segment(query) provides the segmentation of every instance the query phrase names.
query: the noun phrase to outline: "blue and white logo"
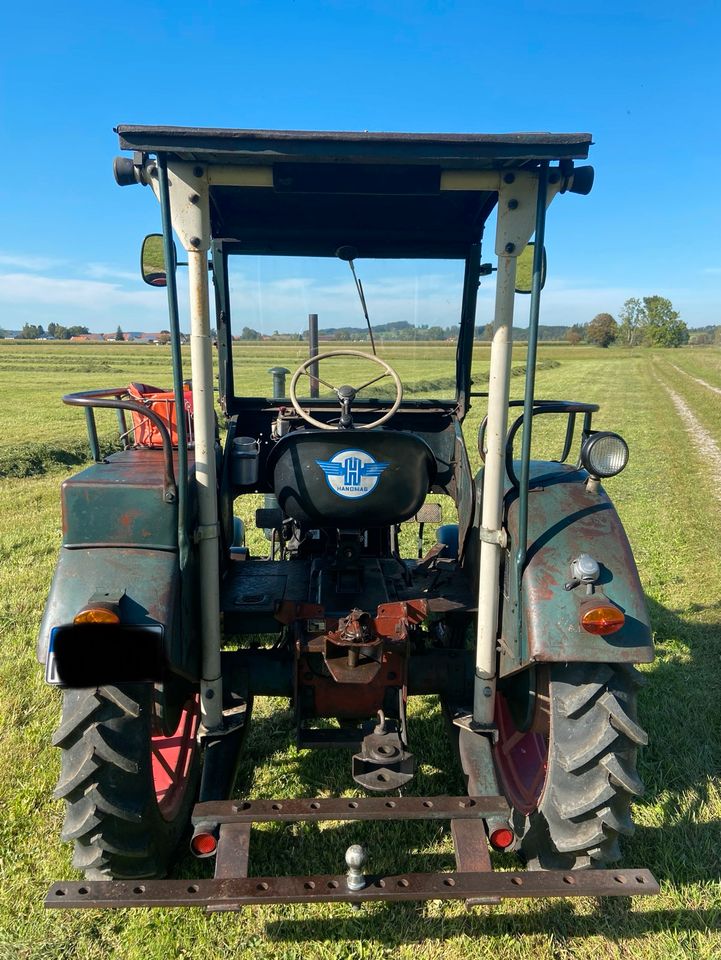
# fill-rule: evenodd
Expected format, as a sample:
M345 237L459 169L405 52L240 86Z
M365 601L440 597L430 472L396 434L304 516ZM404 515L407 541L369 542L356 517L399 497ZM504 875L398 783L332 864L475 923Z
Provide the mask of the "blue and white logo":
M316 462L321 468L331 489L339 496L349 499L356 499L364 497L373 491L377 484L382 473L390 464L378 462L366 451L352 449L340 451L329 461L317 460Z

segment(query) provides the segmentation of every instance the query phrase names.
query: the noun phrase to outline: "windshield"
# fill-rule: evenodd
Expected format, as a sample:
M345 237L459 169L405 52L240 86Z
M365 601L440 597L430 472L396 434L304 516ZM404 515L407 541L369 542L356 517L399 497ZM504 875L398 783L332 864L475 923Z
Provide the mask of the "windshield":
M348 349L372 354L372 344L353 276L347 262L333 258L231 256L227 259L232 322L232 361L236 396L270 396L271 378L268 368L280 366L292 372L309 357L308 328L310 314L318 315L319 353ZM455 361L464 274L463 260L386 260L356 259L354 266L363 289L378 357L392 365L400 376L406 399L453 399L455 395ZM324 400L335 396L329 388L347 384L359 386L382 373L381 368L359 358L339 357L320 362L318 396ZM396 392L388 376L366 387L358 398L392 399ZM310 397L310 379L304 376L298 383L298 396Z

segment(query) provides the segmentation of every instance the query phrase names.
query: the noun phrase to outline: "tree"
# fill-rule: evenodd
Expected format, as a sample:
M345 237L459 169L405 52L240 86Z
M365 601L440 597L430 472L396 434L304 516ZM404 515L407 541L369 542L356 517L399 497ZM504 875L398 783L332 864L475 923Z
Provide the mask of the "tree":
M241 331L240 338L242 340L249 340L256 341L261 339L261 333L254 329L244 326Z
M125 336L119 324L116 331L115 338L116 342L120 341L125 342Z
M674 310L671 301L666 298L656 295L643 298L643 307L646 318L645 337L648 343L658 346L673 347L678 347L688 341L689 334L685 322L681 320L678 312Z
M21 338L23 339L34 340L44 336L44 331L42 325L32 325L26 323L23 327L21 333Z
M620 342L626 346L635 346L642 342L644 337L644 329L647 322L647 316L641 301L637 298L629 298L625 302L619 315L620 322L619 337Z
M572 327L567 331L566 335L566 339L569 344L573 346L578 345L581 341L581 337L577 330Z
M85 335L89 334L89 329L85 326L77 325L66 328L63 338L65 339L69 339L74 336L78 336Z
M596 316L588 326L587 333L587 338L590 343L594 343L601 347L606 348L615 341L618 333L618 326L614 318L609 313L601 313Z

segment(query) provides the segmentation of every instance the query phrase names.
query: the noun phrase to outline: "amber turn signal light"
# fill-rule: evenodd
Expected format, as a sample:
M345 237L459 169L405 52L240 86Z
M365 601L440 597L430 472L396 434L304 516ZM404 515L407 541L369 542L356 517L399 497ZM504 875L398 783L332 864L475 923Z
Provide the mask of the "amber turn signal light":
M609 635L621 629L625 621L625 616L619 608L609 603L585 607L581 617L581 624L584 630L595 635Z
M106 605L88 606L80 611L75 617L73 622L76 624L120 624L120 618L116 609Z

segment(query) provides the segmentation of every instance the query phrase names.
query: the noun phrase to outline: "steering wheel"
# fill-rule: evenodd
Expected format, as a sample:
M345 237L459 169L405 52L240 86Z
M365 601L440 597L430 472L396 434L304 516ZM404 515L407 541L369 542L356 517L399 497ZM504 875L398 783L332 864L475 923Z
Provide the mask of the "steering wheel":
M357 429L371 429L379 426L389 420L398 409L402 401L403 391L399 376L390 365L375 355L353 350L337 350L319 354L308 359L297 368L292 377L289 389L289 395L294 408L300 417L311 425L326 430L352 428L351 406L359 392L386 377L392 377L396 392L395 398L390 408L379 418L367 424L359 424ZM347 385L335 387L316 375L309 373L309 368L319 361L339 356L361 358L377 364L383 368L383 373L367 381L357 388ZM337 427L314 418L301 406L296 391L299 378L304 375L324 385L335 393L341 405L341 418Z

